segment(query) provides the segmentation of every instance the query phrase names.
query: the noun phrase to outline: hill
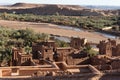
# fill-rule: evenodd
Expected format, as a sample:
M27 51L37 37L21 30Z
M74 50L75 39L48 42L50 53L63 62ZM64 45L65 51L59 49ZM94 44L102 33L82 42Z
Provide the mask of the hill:
M119 10L102 10L94 9L90 9L77 5L58 5L42 4L38 4L22 3L18 3L4 7L0 8L0 12L4 12L11 13L16 12L18 14L29 14L44 15L55 15L57 13L61 15L72 16L108 16L115 15L119 15Z
M39 7L43 5L37 4L25 3L16 3L12 5L9 6L12 7Z

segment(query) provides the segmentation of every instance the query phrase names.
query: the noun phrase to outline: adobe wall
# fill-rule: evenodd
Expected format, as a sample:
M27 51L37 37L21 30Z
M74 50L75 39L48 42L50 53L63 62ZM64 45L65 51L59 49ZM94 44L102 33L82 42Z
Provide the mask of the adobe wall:
M101 41L100 42L98 46L99 50L99 54L103 55L112 56L112 47L111 42Z
M26 78L22 78L14 79L16 78L12 79L13 80L88 80L98 75L92 74L83 74L85 75L82 74L80 75L71 75L57 76L50 76L40 77L36 77ZM8 80L12 80L10 78L7 78L7 79ZM7 80L6 79L2 79L3 80L5 80Z
M55 50L58 52L69 52L73 49L70 47L66 47L62 48L60 47L59 49L59 47Z
M39 51L41 51L41 55L44 60L50 59L49 60L53 61L53 48L51 47L42 46L41 50Z
M26 70L28 69L24 70L20 70L19 72L19 76L28 76L29 75L30 76L40 70L38 69L34 70L30 69L32 70Z
M69 57L67 59L67 64L70 65L80 65L81 64L82 65L89 64L89 62L88 58L83 58L77 59L73 59Z
M75 37L71 37L71 39L70 46L76 49L81 49L81 47L85 46L87 42L87 39L83 38Z
M54 68L33 68L25 67L21 67L23 68L19 68L17 73L18 73L19 76L30 76L35 73L39 71L43 72L50 71L55 71L55 72L59 70L60 69ZM12 68L8 68L4 69L1 69L1 74L0 75L3 76L11 76L13 74L11 73L16 73L16 72L12 72Z
M68 60L67 58L67 64L70 65L76 65L80 63L82 61L79 59L70 59Z
M112 53L113 53L113 56L120 56L120 44L118 44L114 49Z
M11 69L5 69L1 70L2 74L1 76L11 76Z
M117 75L112 73L110 74L97 75L91 74L87 75L89 74L83 75L73 75L65 76L67 75L63 76L55 76L51 77L51 76L42 77L38 77L24 78L16 78L18 79L14 78L0 78L2 80L120 80L119 72Z
M103 70L101 71L106 70L111 70L112 69L111 65L105 64L104 65L100 65L98 66L98 70Z
M72 48L70 47L66 47L64 48L58 48L57 47L56 52L58 56L57 61L66 61L67 56L72 53Z
M112 69L120 69L120 60L116 61L114 61L111 63Z
M46 46L55 48L56 46L56 45L54 41L47 41L49 42L44 42L45 47Z
M81 47L83 42L82 41L80 38L74 38L72 37L71 39L70 46L76 49L80 49L80 47Z
M94 65L102 65L106 64L107 60L108 59L104 56L106 55L98 55L91 58L91 64Z
M32 45L32 49L33 59L38 59L38 52L36 51L40 51L42 46L40 45Z

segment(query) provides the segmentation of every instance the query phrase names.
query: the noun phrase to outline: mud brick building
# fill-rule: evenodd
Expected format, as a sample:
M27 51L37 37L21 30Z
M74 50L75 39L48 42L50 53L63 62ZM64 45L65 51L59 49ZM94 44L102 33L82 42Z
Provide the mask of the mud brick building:
M114 59L116 60L112 60L111 63L112 69L120 69L120 59Z
M102 70L109 70L120 69L120 57L111 57L104 55L98 55L91 58L91 65L97 66L96 67L97 69Z
M12 51L12 65L16 66L18 61L18 57L19 49L15 48L13 48Z
M55 51L56 45L54 41L53 40L49 40L47 41L40 42L34 43L32 45L32 49L33 59L38 59L41 52L45 52L44 51L45 48L43 50L43 46L47 46L46 47L49 48L49 52L51 48L52 49L54 49L51 51ZM48 52L47 48L46 51L47 52ZM42 50L43 51L41 51L41 50ZM43 53L43 54L44 54L45 53Z
M73 53L73 49L70 47L65 47L63 48L60 47L56 48L56 53L55 51L56 57L56 59L54 60L59 61L66 61L68 56L72 53Z
M103 65L107 63L108 62L106 56L107 55L98 55L91 58L91 64L94 65Z
M12 56L12 65L15 66L21 66L30 65L30 64L32 60L32 54L28 53L26 53L21 49L13 48L12 53L13 51Z
M70 46L76 49L80 49L82 47L87 43L87 39L83 38L82 39L77 37L72 37L71 39Z
M39 53L38 57L39 56L38 60L39 59L41 58L41 59L53 61L53 56L54 52L53 51L53 47L50 47L42 45L40 52L37 53Z
M20 66L30 66L31 64L32 58L32 54L28 54L20 53L18 55L18 60L17 65Z
M112 56L112 46L111 42L107 42L103 40L102 42L101 40L98 46L99 50L99 54L103 55Z
M120 56L120 44L116 45L118 46L113 47L112 52L113 56Z
M98 45L99 50L99 54L109 56L120 56L120 44L116 44L116 41L115 40L111 40L109 38L107 42L103 40L104 41L100 41L100 43Z
M59 76L63 77L65 75L69 75L73 76L77 74L77 76L82 73L82 75L85 74L90 73L93 75L94 73L96 74L100 74L99 70L103 71L108 70L116 70L120 69L120 56L119 58L120 50L120 44L117 45L116 42L117 41L111 40L109 38L108 42L104 41L100 41L99 45L98 46L100 55L94 56L91 58L88 57L88 54L83 51L82 51L81 47L87 46L87 41L86 39L74 38L72 37L70 45L70 47L57 47L54 41L49 40L47 41L37 42L32 44L32 54L27 53L26 54L22 48L13 48L12 52L12 66L10 67L2 67L0 71L1 75L0 73L1 78L3 76L35 76L33 77L38 76L49 76L52 78L55 76ZM93 73L91 73L92 71Z

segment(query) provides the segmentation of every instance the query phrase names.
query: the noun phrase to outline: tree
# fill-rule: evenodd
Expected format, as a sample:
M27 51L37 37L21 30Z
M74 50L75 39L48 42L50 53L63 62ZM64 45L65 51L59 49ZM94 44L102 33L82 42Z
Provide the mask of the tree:
M40 34L36 34L38 38L39 39L45 41L47 41L49 39L49 35L44 33Z
M28 46L27 47L26 45L25 50L28 54L32 51L32 48Z

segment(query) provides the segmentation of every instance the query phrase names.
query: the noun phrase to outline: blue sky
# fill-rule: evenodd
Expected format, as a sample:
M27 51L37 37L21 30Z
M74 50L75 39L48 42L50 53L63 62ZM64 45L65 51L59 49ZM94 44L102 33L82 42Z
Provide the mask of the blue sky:
M31 3L35 3L46 4L68 4L73 5L71 4L76 5L102 5L115 6L120 6L120 0L0 0L0 4L13 4L19 2Z

